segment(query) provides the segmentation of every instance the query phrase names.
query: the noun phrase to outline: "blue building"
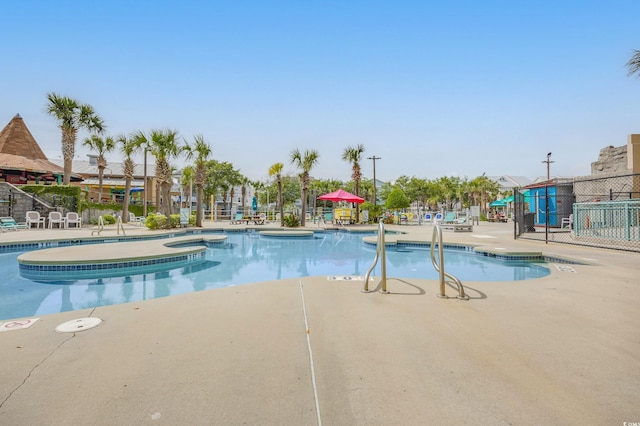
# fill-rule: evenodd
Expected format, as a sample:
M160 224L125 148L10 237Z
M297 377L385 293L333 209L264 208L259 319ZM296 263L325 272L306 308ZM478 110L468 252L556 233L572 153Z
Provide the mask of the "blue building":
M563 218L568 218L572 212L575 199L573 192L573 180L559 179L554 179L525 187L526 191L525 196L525 201L529 206L528 211L534 214L534 226L545 226L547 222L547 212L549 216L548 221L550 227L560 227Z

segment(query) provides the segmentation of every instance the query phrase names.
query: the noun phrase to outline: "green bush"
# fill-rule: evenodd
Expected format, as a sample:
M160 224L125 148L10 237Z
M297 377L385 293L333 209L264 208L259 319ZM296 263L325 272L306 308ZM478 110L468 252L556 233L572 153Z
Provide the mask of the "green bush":
M394 188L388 195L386 203L386 207L393 210L406 208L410 206L410 202L408 198L403 191L399 188Z
M369 211L369 218L368 223L377 223L379 217L381 217L383 212L383 206L379 205L374 205L369 202L365 202L360 205L360 212L367 210Z
M180 214L172 214L168 220L165 215L152 213L146 217L145 225L152 230L163 229L180 228ZM195 226L196 220L196 215L192 214L189 218L189 226Z
M158 214L149 214L146 219L145 224L149 229L154 230L165 228L167 224L167 220L166 216Z
M104 214L106 215L102 215L104 224L107 225L115 224L116 223L116 219L113 215L109 214Z
M284 216L284 223L285 227L299 227L300 225L300 220L297 215L292 214L288 214Z

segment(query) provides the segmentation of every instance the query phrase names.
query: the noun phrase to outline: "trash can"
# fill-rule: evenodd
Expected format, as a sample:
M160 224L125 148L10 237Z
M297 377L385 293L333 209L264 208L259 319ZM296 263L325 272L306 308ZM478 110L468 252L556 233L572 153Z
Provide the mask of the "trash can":
M535 232L535 228L534 223L535 213L531 212L524 214L524 232Z

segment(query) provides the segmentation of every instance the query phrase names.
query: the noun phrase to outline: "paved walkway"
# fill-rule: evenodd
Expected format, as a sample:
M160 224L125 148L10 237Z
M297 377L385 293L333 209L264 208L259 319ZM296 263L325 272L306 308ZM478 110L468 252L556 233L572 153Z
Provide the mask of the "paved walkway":
M444 241L472 243L499 251L539 251L549 255L575 258L589 265L571 265L574 273L551 266L552 273L543 279L515 282L464 282L471 300L439 299L435 280L389 279L390 294L360 293L361 283L310 277L225 288L145 301L43 316L30 329L0 332L0 424L15 425L135 424L208 425L411 425L438 424L620 424L640 421L638 394L640 387L640 310L640 255L636 254L530 241L514 241L511 224L481 224L471 233L444 231ZM90 229L22 231L0 234L0 241L90 236ZM104 322L96 328L74 334L53 331L62 322L88 316L101 318ZM431 226L387 227L408 232L413 240L431 240ZM150 232L140 228L128 227L127 234Z

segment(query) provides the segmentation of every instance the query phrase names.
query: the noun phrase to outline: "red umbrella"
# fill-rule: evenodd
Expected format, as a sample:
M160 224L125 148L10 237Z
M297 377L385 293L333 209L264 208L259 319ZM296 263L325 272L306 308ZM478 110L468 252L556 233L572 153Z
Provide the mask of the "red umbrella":
M320 200L326 200L336 202L341 201L350 202L354 202L359 204L364 203L364 199L341 189L330 193L328 193L323 195L317 198Z

